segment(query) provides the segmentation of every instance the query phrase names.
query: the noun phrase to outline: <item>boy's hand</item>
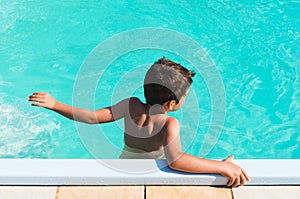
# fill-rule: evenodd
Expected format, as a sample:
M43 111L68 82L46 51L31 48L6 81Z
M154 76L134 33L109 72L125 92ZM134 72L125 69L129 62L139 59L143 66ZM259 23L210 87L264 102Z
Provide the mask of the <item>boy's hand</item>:
M32 103L32 106L38 106L43 107L49 109L53 109L56 103L56 101L52 96L47 93L43 92L38 92L34 93L28 97L28 101L31 101L35 103Z
M229 181L227 184L228 187L235 187L242 186L244 185L246 181L250 181L250 178L244 169L233 163L232 162L233 158L234 158L233 156L229 156L223 161L224 165L224 172L221 174L229 179Z

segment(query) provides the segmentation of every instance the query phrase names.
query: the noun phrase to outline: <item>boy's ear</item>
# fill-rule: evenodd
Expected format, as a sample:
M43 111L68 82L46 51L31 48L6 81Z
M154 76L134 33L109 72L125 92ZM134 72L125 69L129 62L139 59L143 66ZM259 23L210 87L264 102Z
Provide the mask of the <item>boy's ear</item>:
M166 105L167 105L167 107L169 110L173 110L173 107L176 105L176 101L175 100L171 100L169 101L168 101Z

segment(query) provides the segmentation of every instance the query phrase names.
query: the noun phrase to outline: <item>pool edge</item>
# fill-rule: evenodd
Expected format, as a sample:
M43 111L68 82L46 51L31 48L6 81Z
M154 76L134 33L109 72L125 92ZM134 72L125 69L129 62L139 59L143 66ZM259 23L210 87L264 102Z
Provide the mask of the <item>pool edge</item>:
M191 174L178 172L168 169L164 160L138 159L108 159L104 160L86 159L0 159L0 185L53 185L57 186L64 185L197 185L220 186L224 186L228 180L222 176L210 174ZM245 185L300 185L300 159L274 160L256 160L235 160L234 162L242 166L247 171L251 178L250 182Z

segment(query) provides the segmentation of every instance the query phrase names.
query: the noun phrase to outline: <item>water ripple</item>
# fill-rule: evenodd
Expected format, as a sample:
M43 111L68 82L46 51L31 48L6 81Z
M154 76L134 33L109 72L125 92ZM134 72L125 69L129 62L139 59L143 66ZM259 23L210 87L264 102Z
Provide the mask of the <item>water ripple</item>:
M43 157L47 154L51 153L56 144L55 140L59 135L58 131L60 128L60 124L55 118L52 114L42 113L38 113L34 110L28 111L25 107L30 105L21 101L16 104L0 103L0 157L3 158L12 157L16 158L29 157ZM45 149L46 146L49 149Z

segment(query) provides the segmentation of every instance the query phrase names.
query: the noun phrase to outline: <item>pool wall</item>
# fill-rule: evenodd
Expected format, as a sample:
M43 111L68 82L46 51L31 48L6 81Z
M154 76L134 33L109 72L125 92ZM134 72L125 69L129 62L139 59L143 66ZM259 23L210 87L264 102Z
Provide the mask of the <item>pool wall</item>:
M0 171L0 185L197 185L224 186L228 180L220 175L204 174L191 174L174 171L168 168L164 160L129 159L125 160L115 159L98 160L92 159L0 159L1 170ZM251 181L246 183L246 185L300 185L300 160L259 160L235 160L234 162L243 167L251 177Z

